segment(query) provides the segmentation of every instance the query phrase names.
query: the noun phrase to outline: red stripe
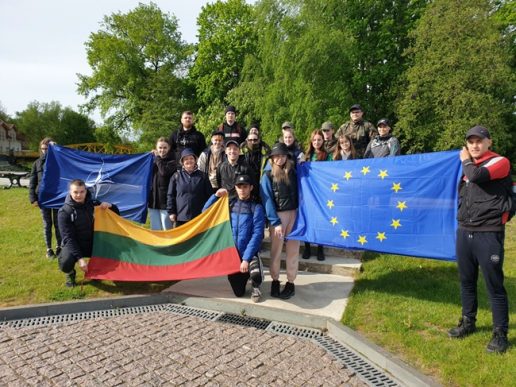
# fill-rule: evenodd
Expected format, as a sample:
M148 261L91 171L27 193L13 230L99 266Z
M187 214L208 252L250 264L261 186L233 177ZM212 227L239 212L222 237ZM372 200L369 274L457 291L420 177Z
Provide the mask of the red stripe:
M92 257L89 262L86 278L93 279L123 281L160 281L181 280L212 277L225 275L234 273L239 271L240 263L240 259L237 251L235 247L231 247L191 262L166 266L155 266L145 265L123 262L108 258L96 257Z

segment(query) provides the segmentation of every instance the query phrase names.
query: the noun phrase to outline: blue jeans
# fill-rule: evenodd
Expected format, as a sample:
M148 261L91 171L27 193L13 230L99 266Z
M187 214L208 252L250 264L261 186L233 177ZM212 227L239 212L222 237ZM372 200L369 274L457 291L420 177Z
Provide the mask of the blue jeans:
M57 247L61 245L61 236L59 231L58 222L58 210L56 209L40 208L42 216L43 221L43 225L44 237L47 249L52 248L52 226L54 226L57 243Z
M150 218L150 225L152 230L165 230L172 229L172 223L170 220L168 212L166 210L154 209L149 208L148 210Z

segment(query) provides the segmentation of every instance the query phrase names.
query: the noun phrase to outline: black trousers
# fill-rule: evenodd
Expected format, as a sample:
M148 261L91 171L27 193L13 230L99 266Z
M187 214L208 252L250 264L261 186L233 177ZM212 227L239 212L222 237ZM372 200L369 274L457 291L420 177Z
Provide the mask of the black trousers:
M52 248L52 227L54 227L55 231L57 246L61 246L61 237L58 225L58 209L40 208L41 213L43 221L43 229L45 242L47 249Z
M245 273L239 272L232 274L228 275L228 280L236 297L241 297L245 294L245 290L247 282L251 278L253 288L254 287L259 287L263 280L263 268L261 260L258 256L252 258L249 264L249 270Z
M60 269L65 273L69 273L74 271L75 263L76 265L77 260L71 253L70 249L66 246L64 246L61 251L58 257L58 261Z
M458 229L456 249L458 266L461 285L462 315L475 320L478 308L477 291L477 284L479 268L481 269L489 296L492 312L493 323L494 327L499 327L507 331L509 322L508 305L508 299L504 283L503 263L504 259L504 232L474 232Z

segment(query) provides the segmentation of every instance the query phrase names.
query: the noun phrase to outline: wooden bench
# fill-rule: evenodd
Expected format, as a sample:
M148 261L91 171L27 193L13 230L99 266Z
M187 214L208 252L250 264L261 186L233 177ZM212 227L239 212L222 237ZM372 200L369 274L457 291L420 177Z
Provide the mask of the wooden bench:
M5 186L4 189L8 189L15 185L22 187L20 181L21 178L26 178L29 174L29 172L24 172L4 171L0 171L0 178L5 178L9 179L10 183L9 186Z

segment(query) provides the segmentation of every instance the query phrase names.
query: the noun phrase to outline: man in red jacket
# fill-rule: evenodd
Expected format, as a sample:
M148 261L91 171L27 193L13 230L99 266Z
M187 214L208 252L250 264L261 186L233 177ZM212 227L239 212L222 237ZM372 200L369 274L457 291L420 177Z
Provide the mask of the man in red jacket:
M487 352L504 353L509 345L507 337L509 322L507 293L504 284L503 262L504 258L504 233L512 203L511 195L512 185L509 160L489 150L492 144L490 133L485 127L475 126L466 133L466 145L459 154L463 169L463 176L459 185L458 229L456 249L461 288L462 316L457 327L452 329L448 333L451 338L462 338L474 332L478 305L477 290L478 268L480 268L484 277L492 309L493 323L493 336L487 347Z

